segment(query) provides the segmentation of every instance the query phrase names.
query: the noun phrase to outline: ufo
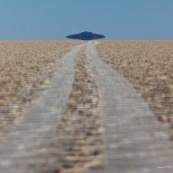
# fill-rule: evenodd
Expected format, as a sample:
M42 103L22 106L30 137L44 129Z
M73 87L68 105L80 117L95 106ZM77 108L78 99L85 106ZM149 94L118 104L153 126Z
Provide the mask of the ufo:
M86 40L91 40L102 39L106 37L103 35L97 34L90 32L84 31L86 32L84 32L77 34L67 36L65 37L71 39Z

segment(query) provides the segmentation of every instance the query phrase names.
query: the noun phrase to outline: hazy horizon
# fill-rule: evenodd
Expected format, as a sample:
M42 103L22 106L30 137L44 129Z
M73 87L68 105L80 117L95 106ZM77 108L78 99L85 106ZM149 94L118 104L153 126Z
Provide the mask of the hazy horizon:
M0 0L0 19L1 23L0 32L0 40L67 40L65 37L72 34L77 34L86 31L104 35L106 36L105 40L173 40L173 24L172 20L173 12L172 8L173 6L173 1L169 0L165 1L161 0L147 0L143 1L133 0L127 2L126 0L99 0L89 1L74 0L73 2L68 0L32 0L28 1L18 0L13 1L9 0Z

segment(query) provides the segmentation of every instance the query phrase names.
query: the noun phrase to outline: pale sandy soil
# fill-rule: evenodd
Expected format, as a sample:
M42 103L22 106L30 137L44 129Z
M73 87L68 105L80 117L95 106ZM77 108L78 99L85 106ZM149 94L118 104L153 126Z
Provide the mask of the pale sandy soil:
M45 89L48 85L51 77L54 71L60 66L63 61L64 55L68 52L75 46L83 42L77 41L1 41L0 44L0 127L4 127L8 124L12 123L15 118L19 116L24 106L25 106L35 97L39 94L41 90Z
M103 163L104 147L104 139L103 118L99 108L99 97L98 88L93 78L90 74L86 60L86 56L82 50L78 56L76 69L75 78L71 94L68 101L67 108L65 112L59 125L57 137L57 145L61 148L58 156L60 160L58 162L58 172L66 173L67 172L73 172L75 173L80 172L84 172L85 170L89 170L93 171L93 169L104 173Z
M173 41L101 41L101 45L96 46L100 56L103 60L126 77L135 87L137 89L141 92L143 97L149 104L152 109L156 114L159 120L163 121L167 125L171 128L173 128L173 67Z

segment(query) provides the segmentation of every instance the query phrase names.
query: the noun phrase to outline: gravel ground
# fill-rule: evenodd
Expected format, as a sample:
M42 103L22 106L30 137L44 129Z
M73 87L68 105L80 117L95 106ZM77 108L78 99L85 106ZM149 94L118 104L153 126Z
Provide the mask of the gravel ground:
M172 156L172 144L168 139L168 135L165 130L155 118L153 113L134 88L141 92L143 96L155 113L159 120L163 121L167 126L171 128L173 123L172 108L173 80L172 82L173 46L173 41L103 41L97 48L100 55L105 62L101 61L95 50L96 41L87 43L87 55L84 47L79 54L76 61L76 65L74 68L76 56L82 45L74 49L63 63L64 54L70 50L73 46L82 42L0 42L1 55L6 56L1 63L0 67L3 75L0 78L0 83L3 87L0 91L0 125L1 129L5 129L15 119L21 120L11 126L11 131L7 131L3 137L0 144L0 167L2 172L16 173L23 172L33 173L37 172L46 173L106 173L123 172L157 172L163 170L155 170L162 164L171 164ZM22 115L23 119L15 118L20 116L25 107L26 112ZM26 109L30 102L32 106ZM63 68L58 68L62 65ZM112 66L115 70L109 67ZM128 80L133 84L131 85Z
M102 115L99 108L99 98L98 89L94 80L90 74L89 75L88 66L86 62L86 57L83 50L79 56L77 62L75 80L71 94L68 101L67 108L58 127L58 138L57 145L60 146L61 153L57 156L60 157L59 162L58 172L67 173L79 173L87 171L87 173L96 171L100 173L104 172L103 164L104 148L104 133Z
M165 125L169 127L171 135L172 137L173 135L172 129L173 127L173 79L173 41L103 41L97 47L100 57L107 63L112 67L117 70L122 74L134 85L137 90L141 92L143 97L147 101L151 108L157 116L160 121L164 122Z
M72 42L74 41L12 41L0 41L0 73L1 71L0 80L0 129L2 130L14 121L18 117L19 117L22 111L28 104L32 100L38 96L41 91L47 88L53 73L59 67L60 67L63 60L64 55L71 50L72 47L81 43L80 41Z
M82 50L78 56L77 55L81 46L78 46L65 58L62 66L53 77L50 87L42 93L42 95L32 102L30 107L24 111L23 118L21 119L5 132L1 139L0 146L0 169L2 173L21 173L25 172L30 173L83 173L104 173L105 157L105 148L103 118L100 108L100 101L98 88L91 74L86 61L85 49Z
M50 87L43 91L41 95L37 98L33 100L28 108L24 110L20 119L18 118L16 122L11 127L7 128L2 134L0 141L0 173L43 173L43 169L48 173L53 173L57 170L58 158L57 152L62 151L55 145L58 130L57 125L65 111L66 110L67 102L71 92L73 83L74 83L75 71L76 58L82 45L78 45L80 46L76 46L64 57L62 66L55 72L51 81L50 82Z
M87 49L88 55L87 54L89 65L90 67L96 82L98 85L101 103L101 106L104 117L105 136L106 138L105 142L106 148L105 160L106 160L105 168L107 173L116 173L114 172L123 173L157 173L170 172L171 170L166 169L165 170L157 168L161 165L171 165L173 158L173 148L172 141L169 140L169 136L166 129L167 128L163 128L163 124L157 120L154 114L150 109L148 105L134 87L131 83L118 72L112 68L99 57L95 49L95 45L99 42L95 42L95 44L89 45Z

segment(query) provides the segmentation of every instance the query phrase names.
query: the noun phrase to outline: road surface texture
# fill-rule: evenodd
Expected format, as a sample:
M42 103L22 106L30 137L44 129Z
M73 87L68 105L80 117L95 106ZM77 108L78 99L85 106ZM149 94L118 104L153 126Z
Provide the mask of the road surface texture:
M173 148L167 132L157 120L148 106L143 100L141 96L127 80L100 59L95 48L98 43L94 41L74 48L64 59L63 65L54 75L51 86L43 92L42 96L36 100L32 102L31 107L24 112L22 118L12 127L6 132L0 142L0 173L162 173L171 172L173 168Z
M32 167L39 165L40 160L44 162L44 161L50 157L46 152L44 147L40 147L49 141L48 139L55 135L56 131L57 122L64 110L71 90L72 85L74 81L75 69L75 60L78 52L81 46L75 48L65 59L62 67L55 75L52 83L52 87L47 91L43 94L41 98L33 103L30 110L26 111L22 122L15 126L8 135L1 143L0 148L0 173L18 173L35 172ZM45 157L43 161L42 157ZM50 145L49 143L46 145ZM50 170L54 168L50 168Z
M102 109L104 113L106 134L107 161L106 170L108 173L112 173L116 172L121 173L135 173L139 172L144 173L164 172L173 171L170 169L158 168L160 167L165 167L172 164L173 156L173 148L168 135L163 128L159 123L151 111L148 106L143 100L141 96L127 80L122 76L114 70L112 69L99 58L97 53L93 45L88 45L88 55L89 63L98 85L100 90L102 105Z
M29 105L31 101L38 97L40 93L47 88L54 72L58 70L62 63L65 54L70 51L73 47L83 43L76 41L0 41L0 88L0 135L4 128L6 129L7 127L12 125L14 121L22 115L22 111L26 109Z

